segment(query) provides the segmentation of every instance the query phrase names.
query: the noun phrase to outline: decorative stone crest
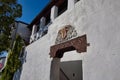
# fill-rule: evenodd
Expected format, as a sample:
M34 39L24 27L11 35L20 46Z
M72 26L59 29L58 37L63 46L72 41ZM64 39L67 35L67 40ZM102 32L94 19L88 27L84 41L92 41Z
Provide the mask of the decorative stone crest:
M59 30L58 35L56 39L55 45L51 46L50 49L50 54L49 52L50 56L51 57L56 58L54 57L61 58L62 58L64 53L68 51L72 51L75 50L79 53L83 52L87 52L87 46L89 46L89 43L87 43L87 35L85 34L81 36L78 36L77 38L77 33L75 29L73 29L75 28L69 25L66 25L65 27Z
M75 28L70 25L66 25L66 26L63 27L65 28L60 29L57 36L55 44L57 44L68 41L68 40L72 39L72 38L77 36L77 33L75 29L73 29Z

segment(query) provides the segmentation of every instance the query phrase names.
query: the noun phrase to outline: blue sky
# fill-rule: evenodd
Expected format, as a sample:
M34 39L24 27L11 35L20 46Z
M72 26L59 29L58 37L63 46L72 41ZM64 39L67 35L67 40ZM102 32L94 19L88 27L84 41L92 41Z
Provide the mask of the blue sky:
M38 14L50 1L51 0L18 0L18 4L19 2L22 6L22 11L23 9L22 13L22 17L17 20L19 20L27 23L30 24L31 22Z

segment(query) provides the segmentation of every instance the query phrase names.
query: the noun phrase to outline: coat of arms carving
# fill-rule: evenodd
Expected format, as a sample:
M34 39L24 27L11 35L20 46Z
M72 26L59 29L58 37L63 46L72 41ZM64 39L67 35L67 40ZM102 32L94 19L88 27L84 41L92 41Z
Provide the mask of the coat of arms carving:
M77 36L77 32L76 32L75 28L70 25L65 25L63 28L58 31L58 33L55 44L58 44L69 40Z

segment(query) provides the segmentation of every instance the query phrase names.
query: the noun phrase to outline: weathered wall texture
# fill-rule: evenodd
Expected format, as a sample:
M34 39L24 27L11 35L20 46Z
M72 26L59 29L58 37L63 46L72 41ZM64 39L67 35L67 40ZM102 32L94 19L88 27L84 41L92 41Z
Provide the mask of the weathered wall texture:
M120 35L119 37L120 31L120 0L80 0L75 6L72 10L64 12L63 14L56 18L54 22L50 26L48 32L49 33L37 41L29 45L26 49L27 52L26 63L24 63L23 68L21 79L22 80L49 80L50 78L50 70L51 62L52 58L49 57L50 47L50 46L55 44L55 42L57 35L58 31L65 25L71 25L76 28L78 35L76 36L80 36L84 34L87 34L87 39L90 44L90 45L87 49L87 53L78 54L76 51L66 52L63 58L62 57L62 61L81 60L82 60L83 72L83 80L119 80L120 78L120 62L119 64L120 58Z

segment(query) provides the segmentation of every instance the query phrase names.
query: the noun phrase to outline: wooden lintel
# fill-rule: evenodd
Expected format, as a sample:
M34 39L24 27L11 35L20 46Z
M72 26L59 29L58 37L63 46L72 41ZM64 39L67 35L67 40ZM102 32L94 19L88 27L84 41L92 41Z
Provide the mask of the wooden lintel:
M75 50L79 53L84 52L88 51L87 50L87 46L88 46L87 42L87 38L86 35L85 35L78 37L71 40L67 41L66 42L55 45L51 46L50 51L50 56L52 57L56 57L61 58L63 56L64 52Z

